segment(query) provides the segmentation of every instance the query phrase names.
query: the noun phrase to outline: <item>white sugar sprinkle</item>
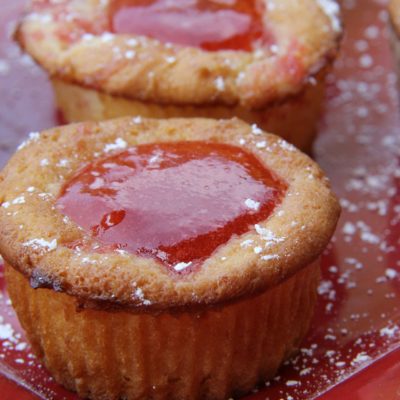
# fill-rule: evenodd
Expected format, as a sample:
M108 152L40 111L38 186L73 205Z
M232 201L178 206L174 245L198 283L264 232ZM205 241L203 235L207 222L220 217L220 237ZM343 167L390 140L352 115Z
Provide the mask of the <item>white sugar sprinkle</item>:
M371 25L372 26L368 26L365 30L365 36L369 39L375 39L379 37L380 30L379 29L377 26Z
M351 364L354 365L355 365L367 362L371 360L371 357L364 352L360 352L352 361Z
M21 196L20 196L16 198L12 201L12 204L23 204L25 203L25 199L23 195Z
M245 76L245 73L244 72L240 72L237 77L236 80L236 84L240 85L240 83L244 80Z
M154 155L149 159L149 164L153 164L161 161L162 157L162 154L158 153Z
M225 89L225 82L223 78L222 77L218 77L214 80L214 84L217 89L217 90L222 91L226 90Z
M255 124L253 124L251 125L252 133L255 135L260 135L264 132Z
M1 324L0 327L0 339L3 340L10 340L13 338L14 332L14 331L10 324Z
M398 272L395 270L391 268L387 268L385 272L386 277L389 279L394 279L398 276Z
M266 246L276 243L282 242L286 239L282 237L277 237L272 231L266 228L261 227L258 223L254 225L256 231L261 237L261 238L267 242Z
M293 380L289 380L287 381L286 382L286 386L291 387L295 386L299 386L301 383L299 381Z
M112 219L111 215L109 213L106 217L105 222L104 222L106 226L107 227L111 227L115 225L115 223Z
M310 374L310 372L313 370L309 367L302 369L299 374L301 375L299 376L304 376Z
M134 38L131 38L127 40L126 41L125 43L129 46L132 47L136 47L138 44L138 40Z
M367 41L361 39L354 42L354 46L357 51L361 53L362 52L366 51L369 47L369 45Z
M373 65L373 61L372 57L369 54L365 54L361 56L359 60L359 63L362 68L369 68Z
M151 301L146 299L145 298L143 291L141 288L137 288L135 291L135 296L140 299L143 305L150 305L151 303Z
M81 38L82 40L86 41L90 41L94 39L95 37L94 35L89 33L86 33L82 35Z
M123 256L129 255L129 252L125 250L121 249L117 249L114 251Z
M352 223L350 222L346 222L342 230L344 234L351 235L355 234L356 230L356 226Z
M269 47L272 54L278 54L279 50L279 49L278 45L274 44L273 44Z
M181 262L175 265L174 266L175 271L179 271L178 272L183 270L187 268L192 265L192 262L184 263L186 262Z
M346 366L346 362L342 361L339 361L335 363L335 366L339 368L344 368L342 367Z
M279 259L279 256L277 255L265 255L260 258L264 261L268 261L274 259Z
M93 190L98 189L104 185L104 179L100 177L96 177L94 181L94 182L89 185L89 188Z
M132 59L134 58L136 54L135 51L131 50L129 50L125 52L125 58L128 59Z
M22 342L18 343L15 347L16 350L18 351L22 351L26 349L27 347L27 343L25 342Z
M292 151L292 152L296 150L296 147L286 141L282 139L279 139L278 141L278 145L283 149L290 151Z
M44 249L47 251L51 251L57 248L57 239L54 239L50 241L48 241L42 238L38 238L40 239L33 239L23 243L23 246L28 247L30 247L34 249Z
M258 246L253 249L255 254L258 254L262 252L262 247Z
M104 148L104 152L109 152L114 150L123 149L127 147L127 142L121 138L117 138L115 142L110 144L107 144Z
M53 197L51 193L50 193L42 192L44 193L40 193L37 195L41 198L42 198L46 200L52 197Z
M25 18L28 20L37 21L43 23L49 23L53 21L53 16L50 14L35 13L31 13Z
M258 211L260 207L260 202L253 200L249 198L245 200L245 203L246 207L255 211Z
M396 326L392 326L394 327L385 327L380 330L380 336L383 337L387 336L385 337L393 338L398 331L400 329Z
M27 146L30 143L38 140L40 136L40 133L38 132L31 132L30 134L29 132L28 138L24 141L18 146L17 150L20 150Z
M249 247L253 242L253 240L249 239L242 241L240 245L242 247Z
M172 64L176 62L176 57L172 56L167 56L165 59L167 63Z
M308 78L308 83L313 86L316 86L318 82L316 78L312 76Z
M104 42L109 42L113 40L114 39L114 35L113 34L109 32L106 32L101 35L101 40Z
M255 59L260 59L264 57L265 53L265 51L261 49L256 50L253 54Z
M331 20L332 28L337 32L341 30L341 25L339 17L340 8L336 1L332 0L317 0L317 2L320 7L324 12L330 19Z
M265 148L267 146L267 142L265 141L259 141L261 142L257 142L256 145L257 148Z
M69 163L69 160L67 159L62 159L55 165L58 167L67 167Z

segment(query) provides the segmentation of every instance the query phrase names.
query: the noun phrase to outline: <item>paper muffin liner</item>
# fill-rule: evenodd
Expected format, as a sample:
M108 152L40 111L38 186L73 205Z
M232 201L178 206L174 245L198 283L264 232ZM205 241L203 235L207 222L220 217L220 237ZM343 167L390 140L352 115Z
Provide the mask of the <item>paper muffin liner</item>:
M260 110L249 110L242 107L230 107L218 105L201 106L197 107L191 106L162 105L113 96L108 94L69 83L53 78L52 82L58 106L65 121L69 123L90 120L98 121L113 118L127 116L137 116L154 118L197 117L203 117L219 119L226 119L237 117L251 124L255 124L264 131L277 134L303 151L310 152L316 135L316 127L323 105L326 69L310 82L302 93L279 104L269 106Z
M96 309L78 309L76 298L48 289L33 289L23 275L6 264L5 270L9 293L15 310L35 352L58 382L70 389L78 392L81 397L99 400L135 399L174 400L220 400L247 392L266 379L273 377L281 363L296 351L308 328L313 313L319 276L319 263L313 263L285 281L259 295L216 308L199 311L186 310L178 313L136 314L131 311L107 311Z

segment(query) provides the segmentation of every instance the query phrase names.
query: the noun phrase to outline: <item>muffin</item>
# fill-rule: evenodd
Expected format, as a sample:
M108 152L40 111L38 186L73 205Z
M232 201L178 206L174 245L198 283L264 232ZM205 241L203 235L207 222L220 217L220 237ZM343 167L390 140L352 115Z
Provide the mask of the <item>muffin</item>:
M240 118L265 130L276 133L301 149L309 151L316 132L316 123L322 107L324 94L324 79L337 53L341 30L338 4L332 0L282 0L274 3L264 0L178 0L145 0L70 0L53 2L34 0L29 12L21 22L16 37L20 44L49 74L53 83L58 104L66 122L101 120L129 115L157 118L182 117Z
M281 139L238 120L180 119L142 119L137 117L69 125L33 135L12 158L1 174L0 193L0 251L6 263L6 279L12 303L35 352L58 382L87 399L222 399L247 392L264 380L273 377L281 363L296 351L308 329L313 312L320 273L318 259L331 237L339 215L339 206L322 171L312 160Z
M394 53L397 70L399 73L400 69L400 0L391 0L389 4L390 28L390 36L392 48Z

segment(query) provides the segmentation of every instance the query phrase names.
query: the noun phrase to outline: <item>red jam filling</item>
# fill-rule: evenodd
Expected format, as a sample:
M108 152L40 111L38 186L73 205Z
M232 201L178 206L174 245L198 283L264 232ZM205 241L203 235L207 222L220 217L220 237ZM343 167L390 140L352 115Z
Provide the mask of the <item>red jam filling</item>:
M116 33L142 35L154 38L164 42L169 42L188 46L199 47L207 51L228 50L239 50L250 51L258 45L271 42L270 34L265 28L263 17L265 13L265 2L258 0L112 0L110 7L110 19L112 31Z
M205 142L178 142L141 145L96 161L83 168L66 184L58 201L58 206L64 214L70 217L105 245L112 245L144 257L153 257L171 269L179 272L192 270L208 257L221 245L225 243L233 236L245 233L255 224L266 219L280 201L287 186L265 168L255 156L235 146Z

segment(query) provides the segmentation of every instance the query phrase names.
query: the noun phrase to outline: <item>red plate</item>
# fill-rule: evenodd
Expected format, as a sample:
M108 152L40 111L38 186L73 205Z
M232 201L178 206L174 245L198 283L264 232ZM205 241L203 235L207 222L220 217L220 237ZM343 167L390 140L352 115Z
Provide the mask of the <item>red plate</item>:
M382 5L385 1L362 0L343 0L347 30L342 54L329 81L326 113L320 129L321 133L316 146L316 157L331 178L335 190L341 199L343 214L332 243L323 255L323 279L319 288L319 301L313 326L298 355L284 366L277 377L246 399L250 400L279 399L310 399L321 395L320 399L385 400L400 399L400 190L400 128L398 95L392 57L387 37L387 14ZM30 130L36 131L58 124L49 83L45 76L27 56L22 56L9 39L16 17L20 14L24 0L3 2L0 13L0 25L7 30L0 33L0 86L1 90L0 127L0 160L2 165ZM10 305L0 275L0 374L0 391L6 400L49 399L76 399L75 395L69 393L56 384L32 354Z

